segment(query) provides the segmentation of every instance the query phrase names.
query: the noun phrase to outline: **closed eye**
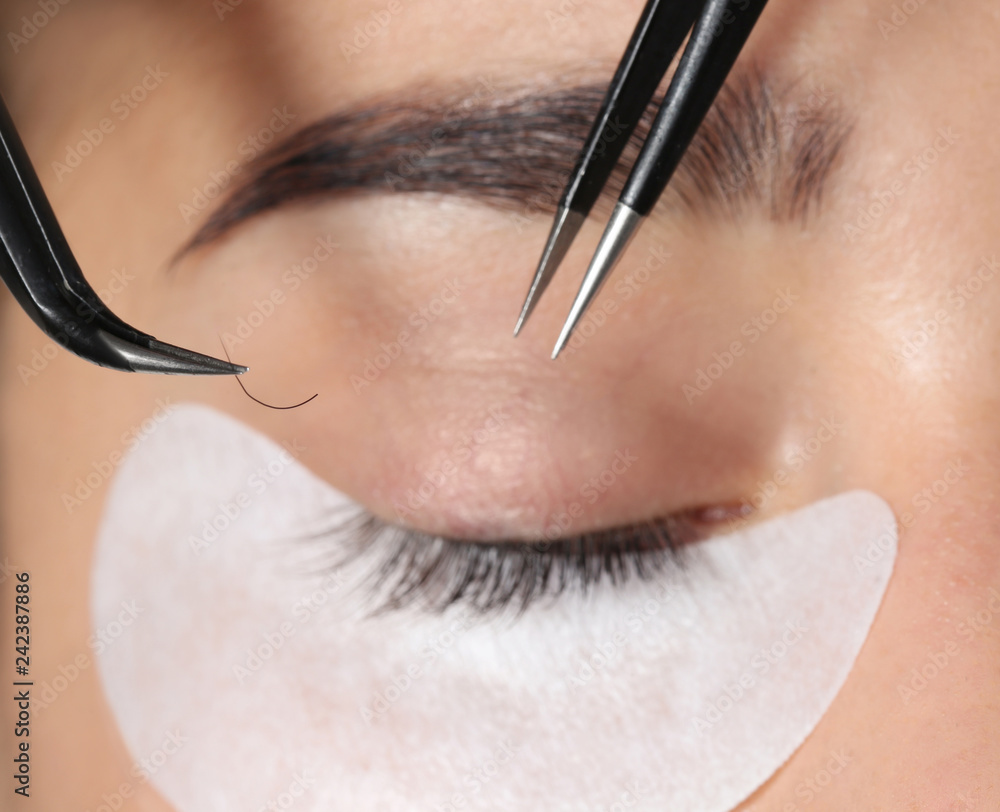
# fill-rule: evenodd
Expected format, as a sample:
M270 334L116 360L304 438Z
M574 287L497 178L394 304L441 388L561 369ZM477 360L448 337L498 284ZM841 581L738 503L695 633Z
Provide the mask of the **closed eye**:
M685 514L551 540L529 541L506 540L485 542L441 537L390 524L363 510L337 521L334 526L309 540L323 545L321 565L334 569L359 563L364 571L361 588L372 615L413 607L438 614L453 606L463 606L485 617L510 611L519 616L538 602L552 602L567 592L585 593L602 584L621 588L633 580L647 581L684 565L683 548L700 535Z

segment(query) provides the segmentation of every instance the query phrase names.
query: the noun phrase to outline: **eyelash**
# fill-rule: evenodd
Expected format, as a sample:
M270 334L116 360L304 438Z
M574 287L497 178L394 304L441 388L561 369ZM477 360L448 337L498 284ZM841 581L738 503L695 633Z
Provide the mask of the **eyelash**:
M453 606L464 606L483 616L511 611L518 616L544 598L553 601L570 590L585 593L603 583L620 588L633 579L647 581L685 564L681 551L692 535L677 518L669 518L536 543L516 541L478 542L438 537L387 523L361 510L311 538L332 548L323 564L332 570L366 559L370 563L362 582L373 615L415 606L438 614Z

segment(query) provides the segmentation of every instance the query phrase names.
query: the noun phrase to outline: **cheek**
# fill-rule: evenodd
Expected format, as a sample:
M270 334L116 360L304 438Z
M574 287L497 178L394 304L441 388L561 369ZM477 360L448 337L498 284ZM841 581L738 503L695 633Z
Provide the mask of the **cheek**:
M515 618L476 619L459 605L437 616L410 609L371 616L366 610L367 559L332 571L322 565L334 541L306 541L306 536L355 506L295 462L295 453L204 407L183 406L123 464L109 497L95 560L92 599L99 668L109 702L142 778L149 780L183 812L206 812L219 801L249 810L301 796L303 809L361 808L520 808L645 802L656 808L726 811L766 780L808 735L840 689L873 621L895 559L895 524L887 505L869 493L855 492L809 506L797 513L698 544L687 568L648 582L565 597Z

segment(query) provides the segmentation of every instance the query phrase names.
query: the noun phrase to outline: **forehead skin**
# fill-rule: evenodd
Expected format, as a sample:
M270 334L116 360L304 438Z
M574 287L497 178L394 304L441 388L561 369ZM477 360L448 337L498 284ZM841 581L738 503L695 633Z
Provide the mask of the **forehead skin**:
M304 444L303 461L335 486L386 518L463 433L481 428L496 407L510 417L501 431L409 521L425 530L478 536L538 534L585 480L624 448L641 449L629 487L612 490L580 519L582 529L628 522L694 507L755 500L783 470L788 479L757 513L763 518L854 487L872 490L890 502L904 526L896 570L872 633L844 689L812 736L743 810L785 810L837 752L849 754L849 766L807 806L811 811L994 808L1000 648L989 589L1000 588L996 406L999 286L982 260L998 254L996 178L1000 177L998 14L992 2L933 0L894 20L891 5L861 0L771 1L745 55L763 70L852 111L852 141L818 215L804 225L760 217L663 216L643 230L600 300L619 306L576 352L552 363L547 356L607 213L597 212L521 338L509 336L550 222L530 206L516 222L509 211L453 197L380 194L275 211L168 269L168 261L209 215L185 215L229 162L244 162L280 110L297 127L376 95L426 84L593 81L609 76L642 6L633 0L495 3L403 0L369 42L358 37L384 3L248 0L220 18L210 3L91 2L68 5L16 54L2 48L2 90L69 239L95 288L110 290L117 314L163 340L210 353L276 290L292 290L283 275L327 237L339 245L332 257L232 352L252 368L244 382L258 398L285 405L321 392L309 409L269 413L246 399L233 382L113 375L56 352L4 293L0 343L0 514L7 557L48 585L35 622L47 641L36 652L41 679L88 652L87 577L103 489L70 515L59 499L154 411L156 398L209 403L272 436ZM128 778L128 760L90 667L37 722L39 803L45 808L85 807ZM918 696L904 703L897 688L946 645L958 652ZM79 167L62 174L52 166L107 116L115 128ZM359 392L352 379L406 328L413 346ZM844 428L792 473L788 462L826 419ZM153 68L167 74L140 105L121 100ZM2 31L17 31L36 4L12 1L2 11ZM706 387L699 372L721 362L736 341L744 353ZM783 294L794 303L764 331L753 326ZM979 612L991 619L969 641L956 629ZM167 809L146 785L133 809ZM445 309L430 310L449 284L461 291ZM636 270L666 251L668 262L647 277ZM39 376L22 377L37 353L45 363Z

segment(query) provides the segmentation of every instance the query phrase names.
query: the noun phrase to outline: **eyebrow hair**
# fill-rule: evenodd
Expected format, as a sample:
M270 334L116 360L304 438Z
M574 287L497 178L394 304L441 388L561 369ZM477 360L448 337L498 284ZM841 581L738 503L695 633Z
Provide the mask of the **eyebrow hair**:
M301 128L248 163L245 181L231 190L176 257L216 241L249 219L294 202L362 193L433 193L474 198L510 211L513 217L554 211L607 89L603 83L583 83L546 91L516 86L499 89L482 76L476 86L449 93L427 85L369 99ZM797 79L779 91L753 66L734 73L723 88L683 158L657 208L734 220L756 209L777 222L804 221L819 209L824 189L853 127L837 99L821 85L806 97ZM617 198L659 106L660 97L644 114L603 194ZM618 126L611 126L607 136L612 139Z

